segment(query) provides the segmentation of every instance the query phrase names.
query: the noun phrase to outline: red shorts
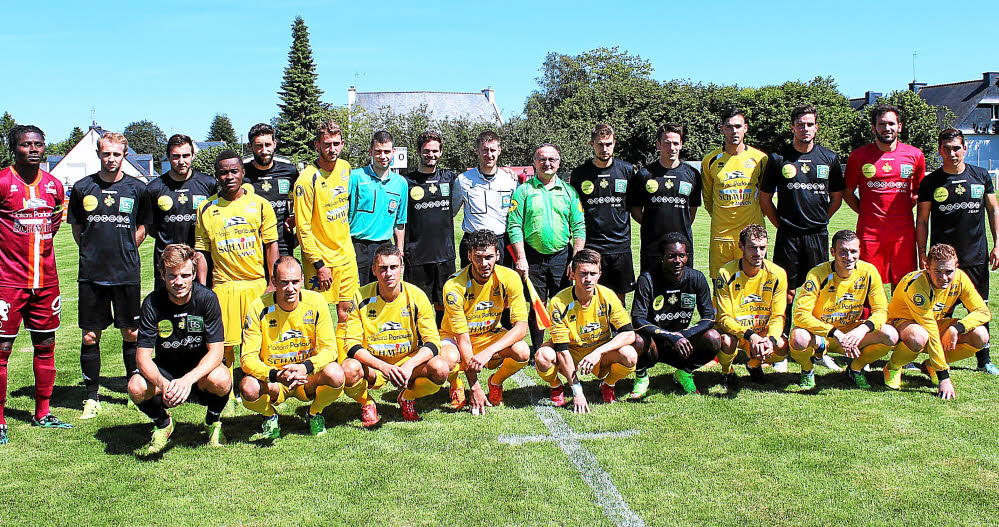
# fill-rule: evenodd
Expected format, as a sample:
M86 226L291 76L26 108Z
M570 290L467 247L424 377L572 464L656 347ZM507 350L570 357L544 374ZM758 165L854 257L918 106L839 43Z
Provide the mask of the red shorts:
M861 239L860 252L860 258L871 264L878 270L883 282L897 285L907 273L916 270L916 248L914 238L900 238L886 237L886 239Z
M26 329L30 331L43 332L55 331L60 327L61 319L61 300L59 286L55 286L37 289L0 287L0 337L17 337L22 319Z

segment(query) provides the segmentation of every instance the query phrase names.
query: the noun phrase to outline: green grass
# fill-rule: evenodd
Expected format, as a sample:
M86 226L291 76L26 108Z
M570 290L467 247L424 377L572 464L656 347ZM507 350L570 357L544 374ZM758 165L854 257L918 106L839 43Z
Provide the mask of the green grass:
M187 404L173 412L178 422L172 449L155 462L140 459L132 453L146 443L152 425L126 405L118 332L109 330L104 336L105 414L91 421L78 421L84 394L78 360L80 333L77 328L76 251L68 226L57 237L63 288L63 327L57 334L57 378L52 411L77 426L71 430L39 430L28 426L33 408L30 341L20 337L11 358L7 415L12 442L0 449L0 525L134 524L139 525L612 525L566 455L554 443L499 444L498 435L547 434L530 403L547 395L542 388L508 388L505 408L493 410L480 419L446 410L446 390L418 404L424 420L404 424L390 390L375 395L385 423L378 431L359 428L359 406L345 397L326 410L329 432L317 440L307 435L302 406L292 401L280 409L284 437L268 448L247 443L262 419L245 411L223 423L233 443L217 451L203 446L203 408ZM718 368L695 374L704 395L683 397L663 365L653 370L652 395L640 403L597 405L589 416L558 412L577 433L638 430L640 434L623 439L583 440L634 512L649 525L993 525L999 491L999 446L994 422L997 379L973 372L971 359L955 367L956 402L941 402L926 379L905 372L905 392L886 391L872 372L873 391L850 389L844 377L819 367L815 392L796 392L797 372L771 375L771 383L762 388L748 386L734 399L722 395ZM701 211L695 225L699 269L707 266L707 216ZM830 231L854 224L855 216L842 210ZM151 240L143 246L145 283L150 284ZM600 399L594 382L585 382L590 401ZM631 388L627 379L618 392Z

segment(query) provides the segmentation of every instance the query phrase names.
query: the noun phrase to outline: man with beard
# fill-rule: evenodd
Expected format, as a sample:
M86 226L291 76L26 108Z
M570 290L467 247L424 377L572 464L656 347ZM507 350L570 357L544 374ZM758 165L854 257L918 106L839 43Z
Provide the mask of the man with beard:
M259 123L250 128L248 136L253 159L244 164L245 181L252 185L254 192L269 202L273 208L277 222L278 242L278 249L281 256L292 254L297 242L294 232L295 228L295 218L292 210L289 206L291 188L299 175L295 166L273 159L277 144L275 130L270 124Z

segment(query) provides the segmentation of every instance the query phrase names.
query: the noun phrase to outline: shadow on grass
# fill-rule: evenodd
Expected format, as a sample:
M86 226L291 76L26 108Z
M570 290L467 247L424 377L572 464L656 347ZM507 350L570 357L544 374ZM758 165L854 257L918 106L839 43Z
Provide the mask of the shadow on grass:
M74 385L58 385L54 386L49 406L71 410L82 411L83 401L86 397L86 389L82 383ZM101 404L118 404L123 405L127 404L126 382L123 376L106 379L102 379ZM35 390L34 385L25 385L10 394L14 397L25 397L34 398Z

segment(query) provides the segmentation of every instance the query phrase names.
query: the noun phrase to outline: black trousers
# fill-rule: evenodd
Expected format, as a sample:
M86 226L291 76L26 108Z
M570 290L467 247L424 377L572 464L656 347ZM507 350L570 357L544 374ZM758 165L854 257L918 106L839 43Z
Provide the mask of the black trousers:
M655 337L650 339L640 335L636 335L635 347L638 352L637 370L644 370L652 367L658 363L664 363L676 368L691 373L714 359L720 349L720 337L716 330L709 328L700 333L694 335L688 339L693 346L693 350L688 356L684 356L667 339Z
M566 275L569 262L569 245L554 254L544 254L535 250L525 243L525 252L529 268L528 276L543 303L569 285L569 281ZM524 294L528 302L529 318L529 328L532 341L532 358L536 351L544 342L544 330L537 329L537 322L533 311L530 307L530 299L529 294Z

